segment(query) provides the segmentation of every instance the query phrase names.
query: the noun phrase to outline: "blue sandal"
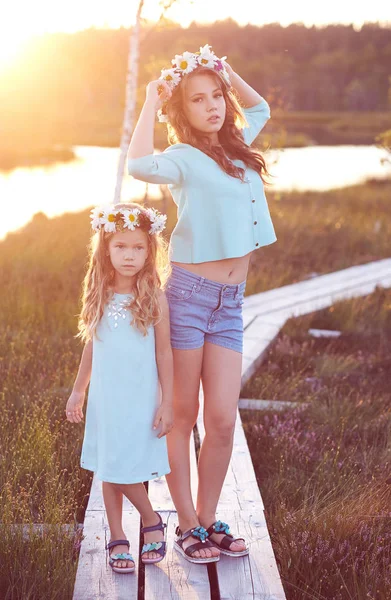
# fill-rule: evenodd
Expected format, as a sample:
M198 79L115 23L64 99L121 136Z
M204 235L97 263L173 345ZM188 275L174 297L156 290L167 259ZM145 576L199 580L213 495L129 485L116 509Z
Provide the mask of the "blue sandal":
M141 552L141 559L144 564L155 564L163 560L166 554L166 541L164 541L149 543L143 545ZM159 518L159 522L157 525L146 527L141 527L141 532L144 533L155 531L162 531L164 535L167 526L162 520L160 514L155 511ZM158 558L143 558L143 554L153 551L160 555Z
M220 550L220 552L228 556L236 557L240 557L245 556L249 554L249 547L242 551L234 551L230 550L230 546L233 542L242 541L246 542L244 538L235 538L230 532L229 525L219 520L215 522L206 530L209 536L215 533L223 533L227 534L222 538L220 542L212 540L211 541L214 546Z
M120 553L116 554L109 554L109 564L113 571L117 573L133 573L135 570L135 562L131 554L127 553ZM106 550L111 550L109 549L117 545L127 545L128 549L130 546L129 540L113 540L106 545ZM133 567L122 567L114 566L114 562L118 560L124 560L134 562Z
M191 556L196 551L202 549L207 549L215 546L207 539L209 534L207 532L202 526L198 526L182 532L178 526L175 532L178 537L178 539L174 541L174 548L189 562L197 564L204 564L218 562L221 556L214 556L207 558ZM201 541L195 543L183 549L183 541L191 536L197 538Z

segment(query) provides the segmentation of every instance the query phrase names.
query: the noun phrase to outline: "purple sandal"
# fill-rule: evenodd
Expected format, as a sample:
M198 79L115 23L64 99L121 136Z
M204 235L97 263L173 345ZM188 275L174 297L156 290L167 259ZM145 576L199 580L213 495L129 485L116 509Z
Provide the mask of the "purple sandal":
M218 542L211 540L212 544L217 548L224 554L228 556L236 557L240 557L245 556L249 554L249 547L242 551L233 551L229 549L232 543L238 541L242 541L246 542L244 538L235 538L230 532L229 525L219 520L215 522L206 530L209 536L215 533L225 533L226 535Z
M207 531L203 527L199 526L188 530L183 533L178 526L175 532L178 537L178 539L174 541L174 548L189 562L197 564L204 564L218 562L221 556L214 556L207 558L198 557L193 557L192 553L198 550L210 548L214 547L212 543L207 539L208 535ZM193 544L184 549L183 546L183 541L191 536L202 540Z
M166 542L165 540L162 542L156 542L144 544L141 551L141 559L144 564L155 564L163 560L166 554ZM162 520L160 514L155 511L159 518L159 523L153 526L147 527L142 527L141 532L143 533L155 531L162 531L163 535L167 526ZM143 558L143 554L154 551L161 556L157 558Z
M135 562L131 554L125 553L111 554L111 556L109 552L109 564L113 571L117 573L131 573L135 571ZM126 545L130 548L130 544L128 540L113 540L106 545L106 550L111 550L109 549L117 545ZM114 562L119 560L130 561L134 562L133 567L122 567L114 566Z

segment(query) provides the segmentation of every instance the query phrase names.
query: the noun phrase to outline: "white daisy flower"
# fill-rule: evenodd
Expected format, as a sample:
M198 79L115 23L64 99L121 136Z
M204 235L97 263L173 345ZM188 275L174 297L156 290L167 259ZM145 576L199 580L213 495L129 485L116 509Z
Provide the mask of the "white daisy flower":
M124 227L134 231L136 226L138 225L138 216L141 212L137 209L131 209L127 210L123 210L121 214L122 214L124 223Z
M151 222L151 226L149 232L152 234L159 233L164 230L167 218L167 215L162 214L151 208L146 210L146 211Z
M211 50L211 46L207 44L203 47L200 47L200 53L197 57L197 58L199 65L209 68L214 68L217 58L213 51Z
M106 212L111 210L109 206L100 206L92 209L90 215L91 221L91 225L94 230L97 231L101 228L104 223L104 217Z
M172 64L184 74L189 73L194 70L197 66L198 61L196 55L187 51L186 51L181 55L175 55L175 59L172 59Z
M151 226L149 233L153 234L160 233L165 229L165 223L167 218L166 216L162 216L157 219L156 220Z
M169 121L168 117L166 113L165 112L164 114L160 108L157 113L158 119L159 122L164 123L168 123Z
M104 210L104 215L102 218L102 223L104 227L105 232L115 233L116 229L116 218L119 211L114 209Z
M170 68L172 69L164 69L161 71L161 75L159 79L162 79L166 81L170 87L174 87L180 83L181 77L180 73L176 72L174 68Z

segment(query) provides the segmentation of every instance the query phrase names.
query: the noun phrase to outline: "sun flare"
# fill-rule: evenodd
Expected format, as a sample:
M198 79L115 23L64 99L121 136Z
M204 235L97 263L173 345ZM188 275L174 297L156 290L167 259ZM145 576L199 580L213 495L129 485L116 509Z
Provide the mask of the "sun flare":
M13 32L7 34L7 32L1 32L0 37L0 69L9 66L17 57L22 50L29 36L19 37L15 36Z

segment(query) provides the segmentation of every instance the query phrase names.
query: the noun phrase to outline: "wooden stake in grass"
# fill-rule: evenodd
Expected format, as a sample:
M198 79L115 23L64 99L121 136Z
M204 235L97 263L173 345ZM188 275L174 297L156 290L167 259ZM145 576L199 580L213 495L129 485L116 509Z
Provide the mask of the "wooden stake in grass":
M117 177L113 203L115 204L120 202L121 193L127 150L129 145L134 123L136 103L136 97L138 77L139 51L140 23L144 0L140 0L136 16L136 21L132 29L128 59L128 63L126 85L126 102L120 146L120 155L118 163Z
M123 177L127 152L134 126L137 94L140 36L141 15L144 3L144 0L139 0L135 23L131 32L127 71L126 86L126 100L120 146L120 153L118 165L115 191L113 201L114 204L120 202ZM161 22L167 10L174 4L176 0L164 0L162 3L162 11L157 24Z

